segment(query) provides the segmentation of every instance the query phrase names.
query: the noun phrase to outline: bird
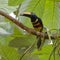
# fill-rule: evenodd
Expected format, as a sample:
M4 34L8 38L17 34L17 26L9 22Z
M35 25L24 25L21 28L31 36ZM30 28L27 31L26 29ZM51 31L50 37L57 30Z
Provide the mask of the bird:
M42 19L37 16L37 15L32 12L24 12L19 14L21 15L19 16L24 16L30 18L32 24L34 29L38 32L42 32L43 30L43 26L44 28L43 24ZM37 36L37 48L38 50L41 49L42 42L42 38L39 36Z

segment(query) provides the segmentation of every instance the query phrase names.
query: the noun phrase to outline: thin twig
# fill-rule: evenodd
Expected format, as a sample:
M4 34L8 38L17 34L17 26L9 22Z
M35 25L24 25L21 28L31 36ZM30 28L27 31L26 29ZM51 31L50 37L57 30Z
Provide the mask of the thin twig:
M29 50L34 46L36 41L34 41L34 43L27 49L25 51L21 57L20 56L20 60L22 60L22 59Z
M55 45L49 57L49 60L51 59L51 57L56 49L60 44L59 42L56 46Z

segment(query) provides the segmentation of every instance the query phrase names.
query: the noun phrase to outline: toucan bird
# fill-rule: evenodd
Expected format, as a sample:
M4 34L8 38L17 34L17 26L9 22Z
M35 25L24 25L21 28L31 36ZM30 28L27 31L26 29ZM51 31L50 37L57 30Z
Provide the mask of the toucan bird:
M29 17L33 26L36 31L41 32L43 31L43 24L41 19L36 15L32 12L24 12L20 14L20 16L24 16ZM37 35L37 40L38 38L37 43L37 48L39 49L42 43L42 40L40 36L38 37Z

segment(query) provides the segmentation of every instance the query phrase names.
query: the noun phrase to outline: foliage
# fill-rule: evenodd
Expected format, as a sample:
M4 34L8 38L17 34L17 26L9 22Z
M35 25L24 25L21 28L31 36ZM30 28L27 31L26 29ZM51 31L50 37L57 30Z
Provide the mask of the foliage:
M59 20L60 16L60 11L59 4L60 0L0 0L0 10L2 10L9 14L12 12L13 12L18 9L17 8L21 3L21 6L19 12L21 13L25 11L30 11L31 12L32 11L33 12L42 19L43 23L47 28L48 26L48 29L56 29L60 29L59 23L60 25L60 18ZM9 23L11 27L8 31L8 32L12 34L8 35L10 34L6 35L3 34L2 36L0 33L0 59L5 60L19 60L20 57L23 53L36 39L36 37L28 33L24 30L23 30L5 18L3 17L1 18L0 16L1 20L0 18L0 23L2 22L6 23L4 22L9 22ZM36 50L36 44L32 49L32 54L31 51L26 54L23 59L24 60L28 60L32 58L32 60L48 60L49 58L49 56L52 50L53 50L53 46L51 45L45 45L41 48L43 49L39 51ZM25 26L33 28L31 23L29 19L27 18L18 16L19 20L18 21L22 22ZM4 25L3 27L0 25L0 28L2 28L6 31L7 30ZM58 59L59 60L60 59L57 55L56 53L56 60ZM60 30L57 30L58 34L60 31ZM54 60L53 56L51 60ZM55 32L54 30L52 31ZM8 25L6 26L8 27ZM12 29L12 33L11 31ZM57 40L59 40L58 38ZM60 51L59 52L60 54Z

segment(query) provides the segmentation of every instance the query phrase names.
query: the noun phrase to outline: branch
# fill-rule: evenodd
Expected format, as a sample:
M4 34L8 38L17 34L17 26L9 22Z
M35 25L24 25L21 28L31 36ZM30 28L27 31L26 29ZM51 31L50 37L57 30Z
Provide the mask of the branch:
M2 11L0 11L0 15L1 15L9 19L11 20L9 21L11 21L17 25L21 28L25 30L29 33L36 35L37 35L36 31L23 25L21 22L17 21L18 20L14 18L8 14Z
M46 33L40 32L36 32L34 29L30 28L29 28L25 26L20 22L19 21L8 14L2 11L0 11L0 15L1 15L7 18L18 26L23 29L27 31L27 32L37 36L44 37L47 39L48 39L48 35ZM54 39L58 36L51 36L52 39Z

